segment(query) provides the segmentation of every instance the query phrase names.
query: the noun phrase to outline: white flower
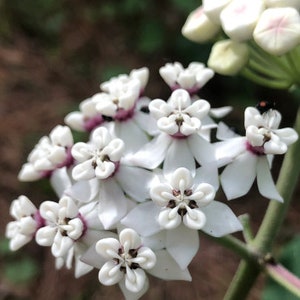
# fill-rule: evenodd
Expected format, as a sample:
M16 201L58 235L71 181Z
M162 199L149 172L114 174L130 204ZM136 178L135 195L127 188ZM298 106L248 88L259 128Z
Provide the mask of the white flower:
M180 88L187 90L190 94L194 94L205 85L207 81L213 77L214 73L211 69L205 67L205 65L201 63L195 62L190 63L188 67L185 70L180 62L173 63L168 63L164 66L159 69L159 73L167 84L174 90Z
M261 14L265 8L263 0L233 0L221 11L220 17L223 29L226 34L232 39L239 42L248 40L252 38L252 34L259 18Z
M115 172L117 168L122 155L124 147L124 143L121 139L113 138L105 127L98 127L92 134L90 143L86 143L80 142L76 143L71 149L72 155L79 163L74 167L72 171L72 175L75 180L83 180L90 179L96 177L100 179L104 179L110 177Z
M246 64L248 60L249 53L248 48L246 44L237 42L230 40L222 40L215 43L212 48L207 64L211 68L216 72L223 75L234 75L238 73Z
M217 24L211 21L204 12L203 8L201 5L200 7L190 13L183 27L182 28L182 34L188 39L195 42L199 42L199 43L208 41L212 39L220 30L220 25Z
M140 204L133 208L126 217L122 219L121 223L132 228L145 237L149 237L164 231L166 242L166 249L173 258L179 265L182 270L186 268L197 252L199 248L199 240L197 228L212 236L219 237L242 229L241 224L229 207L222 203L213 200L217 183L217 168L211 165L197 169L194 177L190 171L184 168L179 168L173 173L162 177L158 177L153 183L151 190L152 201Z
M129 74L130 75L124 74L118 75L117 77L113 77L108 81L104 82L100 84L100 87L103 91L108 93L114 90L115 86L129 84L127 83L138 81L139 83L139 89L141 94L144 90L147 84L149 76L149 69L145 67L141 68L132 70Z
M15 220L8 223L6 229L6 237L10 239L9 244L11 250L15 251L31 241L34 236L36 231L39 227L43 225L43 221L39 214L37 209L34 205L26 196L22 195L13 201L10 207L10 214Z
M151 169L158 167L163 162L163 168L164 172L168 173L179 167L185 167L191 170L195 170L195 160L201 164L214 160L214 152L213 148L207 140L207 128L211 129L214 124L208 124L202 126L201 120L206 117L210 109L209 103L204 100L198 100L192 103L189 93L182 89L177 89L172 94L169 100L166 102L160 99L153 100L149 105L150 114L157 120L157 125L161 133L137 152L127 156L125 161L129 164L135 165Z
M156 262L156 257L153 251L149 248L142 245L141 239L135 231L131 229L123 229L119 235L119 240L111 238L102 239L96 243L96 252L108 261L101 267L99 274L99 281L105 285L112 285L120 282L121 281L125 281L125 286L131 293L138 293L142 291L146 282L146 275L144 270L147 270L153 268Z
M51 252L56 257L63 257L70 249L73 245L75 241L82 237L86 229L86 224L79 212L78 208L73 199L67 196L63 196L58 203L51 201L46 201L41 204L39 210L41 215L45 221L46 225L37 230L35 238L38 244L42 246L51 246Z
M80 111L72 112L68 114L67 115L64 120L66 124L72 128L73 129L80 131L91 131L95 128L100 125L105 121L102 115L97 111L96 106L97 103L95 102L94 98L97 97L97 93L96 95L81 102L79 106Z
M211 21L212 21L217 24L219 24L221 23L220 19L220 15L222 11L232 0L203 0L203 8L205 13Z
M262 114L255 108L250 107L245 109L245 121L246 137L236 137L230 138L222 142L215 144L216 150L216 157L222 165L228 164L225 168L220 177L222 186L228 200L243 196L249 191L256 177L259 193L265 197L279 201L283 201L276 188L270 171L272 156L274 154L284 154L287 150L287 146L297 141L298 135L294 129L290 128L277 129L282 116L275 110L268 110ZM222 131L227 129L222 125ZM223 134L219 134L221 137Z
M201 207L209 204L214 199L215 193L214 187L209 184L202 183L195 187L193 187L193 179L191 173L185 168L179 168L173 173L169 184L163 183L158 184L151 188L150 193L151 198L158 206L162 207L158 217L158 222L162 228L169 229L176 228L183 222L188 227L192 229L200 229L205 225L206 221L205 214L201 211Z
M254 31L253 36L255 41L261 48L270 53L274 55L281 55L296 47L296 46L300 44L300 17L299 13L295 8L289 7L284 7L282 8L270 8L265 10L261 16L258 22Z
M51 131L49 137L47 136L42 137L38 143L31 152L28 157L28 162L23 165L18 175L19 181L32 181L37 180L41 178L49 176L55 169L64 167L69 166L73 163L73 159L70 154L70 150L73 144L73 139L71 131L69 127L65 126L58 125Z

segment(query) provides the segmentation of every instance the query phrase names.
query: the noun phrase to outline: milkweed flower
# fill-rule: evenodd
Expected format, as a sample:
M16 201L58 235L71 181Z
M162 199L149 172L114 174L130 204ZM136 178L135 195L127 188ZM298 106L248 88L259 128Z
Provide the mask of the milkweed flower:
M184 68L181 63L177 62L173 63L168 63L164 66L159 69L159 73L164 80L170 87L173 90L181 88L186 90L192 95L198 92L214 75L214 71L210 69L205 67L204 63L193 62L189 64L187 68Z
M201 230L210 235L218 237L243 229L239 221L227 205L214 200L216 188L218 184L217 173L217 168L211 165L197 169L194 176L191 171L185 168L179 168L167 175L162 176L158 175L151 185L150 194L152 201L139 204L129 212L126 217L122 219L121 223L136 230L141 235L147 237L156 234L161 231L165 231L167 245L166 249L183 270L186 268L198 250L199 248L199 239L197 230ZM208 183L209 180L212 184Z
M23 165L18 175L19 181L34 181L46 177L51 176L52 172L59 168L68 167L72 165L73 159L70 153L71 149L73 145L73 137L70 128L67 126L58 125L50 132L49 136L45 136L40 139L38 143L30 153L28 157L28 162Z
M278 154L284 154L287 150L289 145L295 142L298 138L297 132L291 128L286 128L278 129L281 119L281 115L276 109L269 109L262 113L257 109L253 107L248 107L245 111L245 122L246 135L243 137L233 137L221 142L215 144L216 150L216 157L219 161L221 165L227 165L221 175L221 184L228 200L243 196L249 191L256 177L259 193L265 197L279 201L283 201L276 188L270 171L272 156ZM219 127L221 131L226 132L225 127ZM221 132L218 137L222 137Z
M9 240L9 246L12 251L16 251L31 241L34 237L38 229L44 225L44 221L35 205L25 196L21 195L16 199L12 201L10 208L10 214L15 220L8 223L6 227L5 235Z
M127 157L128 163L151 169L158 167L163 162L163 168L164 172L170 172L178 167L183 166L195 171L195 160L201 164L214 160L213 148L206 139L207 133L207 128L216 127L212 124L202 125L202 121L208 114L210 110L210 104L205 100L199 99L192 103L189 93L185 90L181 89L176 89L167 102L161 99L152 100L149 105L150 114L157 120L157 126L160 132L154 139L143 147L137 152ZM203 137L201 135L203 129Z

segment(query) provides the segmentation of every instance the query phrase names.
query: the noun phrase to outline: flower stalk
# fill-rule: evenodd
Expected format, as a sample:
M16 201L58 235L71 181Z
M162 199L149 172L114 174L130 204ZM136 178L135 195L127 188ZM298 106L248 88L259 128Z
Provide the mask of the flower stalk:
M280 203L276 201L271 201L258 232L251 245L259 253L265 253L270 252L273 243L280 230L282 224L285 217L291 201L293 193L298 182L300 171L300 162L297 158L300 151L300 140L299 140L291 146L284 159L278 179L277 184L277 188L284 199L284 203ZM226 294L224 299L228 300L243 299L247 296L256 279L260 273L259 267L251 260L243 260L240 265L234 278ZM283 276L288 273L283 272L282 266L273 266L267 265L265 268L266 272L279 283L287 288L291 291L295 291L299 293L298 281L290 281L291 276ZM295 129L299 134L300 130L300 108L298 111L295 123Z

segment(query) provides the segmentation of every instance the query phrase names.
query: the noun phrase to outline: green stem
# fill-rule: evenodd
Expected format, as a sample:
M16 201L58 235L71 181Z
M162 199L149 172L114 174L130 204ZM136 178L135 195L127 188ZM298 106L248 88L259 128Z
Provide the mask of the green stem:
M268 208L258 232L251 246L259 253L263 254L269 252L274 240L280 229L291 201L292 195L298 182L300 170L300 162L299 158L300 148L300 138L298 141L292 145L285 156L277 183L277 189L284 199L284 203L280 203L274 200L270 201ZM256 280L260 272L258 265L249 260L243 260L240 265L225 296L224 300L232 300L245 299ZM299 135L300 132L300 110L299 108L295 124L295 128Z
M300 150L300 138L295 143L290 146L289 150L285 156L277 182L277 187L278 191L284 199L284 203L280 203L276 201L271 201L269 205L263 221L255 238L253 244L259 251L266 252L270 250L271 246L281 227L292 198L292 195L298 182L300 171L300 162L299 158ZM300 109L298 109L295 125L295 129L300 137Z

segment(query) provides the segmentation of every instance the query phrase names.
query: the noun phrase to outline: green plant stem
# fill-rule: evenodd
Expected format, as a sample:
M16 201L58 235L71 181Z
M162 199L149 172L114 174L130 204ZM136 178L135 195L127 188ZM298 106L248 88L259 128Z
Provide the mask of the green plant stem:
M292 145L285 156L281 169L277 183L277 189L284 199L284 203L280 203L274 200L270 201L268 208L258 232L251 245L259 253L263 254L269 252L276 237L280 229L291 201L292 195L298 182L300 170L300 162L299 158L300 150L300 138ZM224 300L237 300L246 298L260 272L258 265L249 260L243 260L240 265L225 296ZM300 135L300 109L298 109L295 125L295 129Z

